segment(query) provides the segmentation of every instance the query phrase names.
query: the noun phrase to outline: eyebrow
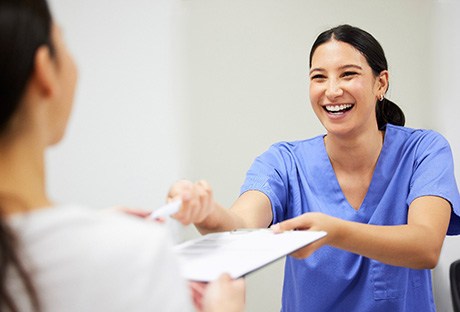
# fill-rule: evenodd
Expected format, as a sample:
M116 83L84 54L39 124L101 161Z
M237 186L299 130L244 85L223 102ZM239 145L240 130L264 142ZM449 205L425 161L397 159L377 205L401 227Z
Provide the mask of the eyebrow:
M353 68L357 69L362 70L362 67L354 64L349 64L341 66L337 69L342 70L352 68ZM314 68L310 70L310 74L311 74L316 71L323 72L326 70L322 68Z

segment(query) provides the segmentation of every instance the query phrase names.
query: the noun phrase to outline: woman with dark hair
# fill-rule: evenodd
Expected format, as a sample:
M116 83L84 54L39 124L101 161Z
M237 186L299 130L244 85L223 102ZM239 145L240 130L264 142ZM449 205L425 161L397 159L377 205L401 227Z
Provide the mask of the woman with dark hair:
M400 108L385 97L389 84L389 73L383 49L374 37L361 29L347 25L342 25L321 33L312 46L310 57L310 99L313 110L326 130L326 134L302 141L276 143L255 160L248 172L239 197L230 209L226 209L213 200L211 187L205 182L180 181L172 186L168 195L170 199L181 198L184 204L174 217L185 224L193 222L202 233L243 228L272 227L275 232L296 229L324 230L328 233L326 237L296 252L286 260L282 305L284 311L435 311L430 270L437 264L445 235L460 234L460 197L454 176L452 154L448 143L438 132L404 127L405 118Z
M48 146L58 143L64 135L72 105L77 77L75 65L65 46L59 29L52 19L45 0L0 0L0 244L0 311L192 311L193 307L185 282L181 279L166 228L120 212L98 212L81 206L56 204L47 196L44 160L44 152ZM242 311L244 306L244 284L243 280L233 281L224 274L220 279L198 290L205 293L196 303L200 311Z

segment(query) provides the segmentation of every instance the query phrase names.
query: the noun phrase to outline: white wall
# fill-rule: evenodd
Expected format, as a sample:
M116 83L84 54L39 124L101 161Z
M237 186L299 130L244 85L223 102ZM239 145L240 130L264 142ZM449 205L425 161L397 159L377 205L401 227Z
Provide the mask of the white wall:
M172 182L183 176L183 131L181 127L182 111L174 97L172 39L172 2L168 0L138 0L134 1L114 0L51 0L51 6L58 24L63 28L65 39L77 62L80 76L73 115L64 141L48 154L49 187L53 198L58 201L85 203L99 208L118 204L146 208L155 208L164 203L167 190Z

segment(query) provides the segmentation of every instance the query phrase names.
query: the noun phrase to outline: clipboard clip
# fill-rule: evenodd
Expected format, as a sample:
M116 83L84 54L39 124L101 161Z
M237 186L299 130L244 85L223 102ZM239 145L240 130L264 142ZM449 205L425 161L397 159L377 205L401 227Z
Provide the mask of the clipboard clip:
M249 232L264 231L268 231L272 232L272 230L268 228L242 228L238 229L235 229L230 231L229 233L232 234L244 234Z

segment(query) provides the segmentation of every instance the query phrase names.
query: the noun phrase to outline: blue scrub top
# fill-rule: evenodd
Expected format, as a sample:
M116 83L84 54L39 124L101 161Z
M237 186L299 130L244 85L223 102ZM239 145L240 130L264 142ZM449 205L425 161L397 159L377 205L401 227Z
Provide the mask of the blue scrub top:
M274 224L308 212L320 212L346 220L377 225L392 225L407 224L408 208L412 201L421 196L439 196L450 202L453 210L447 235L456 235L460 233L460 197L454 175L452 155L448 142L439 134L433 131L423 130L387 125L382 149L368 191L360 208L356 210L350 205L342 192L324 145L324 135L301 141L276 143L269 150L257 157L249 170L241 191L255 190L263 192L271 201ZM299 260L287 256L283 289L282 311L435 311L432 290L430 270L417 270L387 265L365 257L325 245L307 259Z

